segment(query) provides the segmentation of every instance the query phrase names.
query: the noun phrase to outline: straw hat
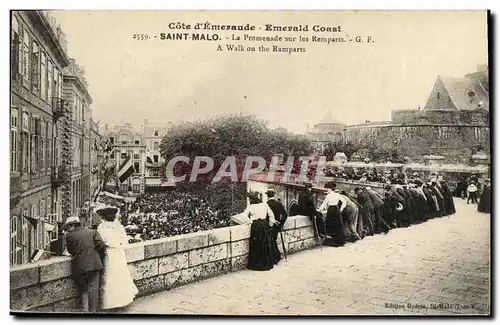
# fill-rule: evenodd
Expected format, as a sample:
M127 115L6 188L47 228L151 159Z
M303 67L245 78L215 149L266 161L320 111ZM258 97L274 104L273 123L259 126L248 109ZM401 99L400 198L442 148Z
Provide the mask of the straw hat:
M80 224L81 222L79 217L75 216L73 217L68 217L66 220L65 225Z

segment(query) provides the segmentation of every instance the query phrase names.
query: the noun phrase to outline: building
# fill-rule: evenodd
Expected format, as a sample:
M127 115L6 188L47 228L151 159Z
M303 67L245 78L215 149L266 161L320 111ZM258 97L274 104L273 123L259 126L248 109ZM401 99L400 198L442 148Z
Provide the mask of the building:
M51 239L57 238L57 233L54 229L58 221L62 221L60 182L64 181L63 158L61 138L67 107L62 99L63 95L63 69L70 64L66 48L66 37L55 21L48 13L39 11L13 11L11 30L11 92L10 133L10 265L28 263L36 249L44 249L48 247Z
M112 148L110 156L110 160L115 162L116 173L116 177L108 181L107 188L111 191L134 196L144 193L145 183L146 153L146 146L143 132L134 130L130 122L122 126L115 126L111 128L106 124L103 137L108 141Z
M99 131L99 124L91 119L90 120L90 139L89 143L90 147L90 155L89 159L90 165L90 174L89 189L91 200L89 201L93 201L92 199L97 192L99 188L99 169L100 155L102 155L100 149L103 143Z
M406 110L393 110L391 121L369 122L346 126L342 134L343 141L356 144L371 143L379 147L396 149L414 161L421 161L425 155L441 155L445 157L445 162L467 164L471 163L475 154L481 153L490 154L489 89L488 65L480 65L475 72L460 78L454 78L438 76L433 88L423 109ZM323 132L319 134L312 133L315 144L338 140L339 133ZM331 125L332 130L337 128L339 122L333 121Z
M343 132L347 125L337 120L332 114L331 109L329 114L323 117L318 123L314 125L312 129L307 128L306 135L307 139L309 139L316 150L320 152L324 149L324 146L330 142L335 141L342 141Z
M171 124L162 127L149 125L148 121L146 118L143 125L144 131L144 136L146 147L146 154L145 187L146 192L162 191L169 187L175 186L175 183L169 182L167 181L165 173L165 160L161 157L160 146L163 136L167 134Z
M68 168L69 178L63 185L62 197L63 215L64 217L80 215L80 210L90 198L90 154L91 112L90 106L92 103L92 99L88 91L88 84L84 76L84 71L81 67L77 65L74 59L70 59L70 63L64 70L63 97L64 101L70 105L72 114L68 118L68 128L62 132L62 136L65 141L65 146L69 146L68 159L70 163Z

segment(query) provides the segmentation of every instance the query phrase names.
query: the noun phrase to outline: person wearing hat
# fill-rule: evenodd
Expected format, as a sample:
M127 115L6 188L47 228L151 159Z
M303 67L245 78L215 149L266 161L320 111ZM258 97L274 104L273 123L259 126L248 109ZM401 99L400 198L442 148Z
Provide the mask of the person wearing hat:
M249 200L249 205L242 215L246 216L251 225L250 232L249 255L247 266L247 269L263 271L271 270L280 260L280 253L277 246L276 240L272 238L271 228L279 224L276 220L273 212L267 203L263 203L260 198L258 192L253 192L248 194Z
M478 189L475 181L473 180L472 180L469 185L467 189L468 195L467 204L469 204L472 200L472 204L478 203L477 202L477 193Z
M346 241L342 217L342 213L347 205L347 201L336 191L336 183L330 182L324 186L327 190L327 194L319 209L320 213L326 213L326 220L325 224L326 234L330 237L325 240L325 245L337 247L345 245Z
M102 282L102 304L101 308L104 310L110 310L124 307L132 303L138 292L138 290L134 283L130 274L124 249L129 241L125 229L121 223L116 219L119 209L112 206L104 208L97 211L102 218L102 222L98 227L98 231L105 243L106 249L104 260L105 267L103 271Z
M105 244L102 238L98 232L90 229L81 225L79 217L68 217L65 223L68 233L66 236L66 247L68 252L73 256L72 265L72 274L76 283L81 296L83 311L95 313L99 311L99 305L100 275L103 268L102 258L105 250Z
M326 236L325 229L325 224L323 220L322 214L316 210L316 207L314 201L312 190L313 184L306 182L304 185L305 190L299 193L298 198L298 214L301 215L310 217L313 221L315 220L317 226L318 234L321 238Z
M264 193L267 195L268 199L267 203L273 212L275 218L278 223L272 230L274 240L277 240L278 232L281 230L287 219L288 215L282 203L275 198L275 192L273 189L269 189Z
M369 220L367 235L373 235L375 232L376 221L375 218L375 208L369 195L367 191L358 187L354 189L354 191L357 197L356 196L357 201L362 207L365 213Z
M490 213L491 209L491 200L490 202L491 192L490 179L486 179L484 183L483 189L481 195L478 206L478 212L486 213Z

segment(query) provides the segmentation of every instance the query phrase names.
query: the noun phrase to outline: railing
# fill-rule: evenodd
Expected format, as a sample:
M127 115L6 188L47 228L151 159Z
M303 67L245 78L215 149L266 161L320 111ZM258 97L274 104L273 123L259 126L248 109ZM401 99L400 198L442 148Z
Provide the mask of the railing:
M52 100L52 110L54 121L56 121L66 113L65 101L62 98L58 97L53 97Z
M60 186L67 180L69 175L68 170L64 165L60 165L62 166L52 166L51 169L51 179L52 185L55 189L56 188Z

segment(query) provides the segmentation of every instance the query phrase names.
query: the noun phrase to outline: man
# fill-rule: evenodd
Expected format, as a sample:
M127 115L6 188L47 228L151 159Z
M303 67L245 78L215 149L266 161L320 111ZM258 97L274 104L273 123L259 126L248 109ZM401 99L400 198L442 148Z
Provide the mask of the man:
M401 227L402 223L402 211L401 206L404 210L404 205L405 201L403 197L393 188L393 186L389 184L385 186L385 198L391 215L390 226L394 228Z
M339 193L344 199L347 204L346 205L345 209L343 209L342 214L343 220L345 220L346 232L350 232L350 240L353 242L363 239L360 236L357 231L359 214L359 210L355 202L353 202L348 196L346 192L342 193L337 189L335 189L334 192Z
M373 204L368 193L366 191L362 191L362 189L358 187L354 190L357 196L357 200L360 205L362 206L366 213L368 217L371 224L370 226L374 233L375 233L376 224L375 215L375 209ZM370 235L370 232L367 234Z
M325 224L321 213L317 211L314 202L312 192L312 187L313 187L311 183L304 183L305 191L301 192L298 197L298 210L300 215L308 216L312 219L315 219L318 229L318 235L322 237L326 237Z
M89 311L93 313L98 312L99 302L99 283L100 273L103 268L102 258L105 251L105 245L101 237L97 231L89 229L81 225L79 217L68 217L66 221L66 226L69 232L66 237L66 243L68 252L74 257L72 262L73 270L73 276L80 292L84 311Z
M286 221L288 216L286 211L282 203L275 199L275 192L272 188L266 191L267 198L268 196L268 200L267 202L275 217L276 221L278 221L279 225L275 227L273 227L272 232L272 233L274 240L277 240L277 237L279 232L282 228Z
M374 209L374 216L375 220L374 229L376 235L382 232L386 233L390 231L390 226L386 222L384 218L384 203L383 198L369 187L365 187L362 191L367 193L373 205Z

